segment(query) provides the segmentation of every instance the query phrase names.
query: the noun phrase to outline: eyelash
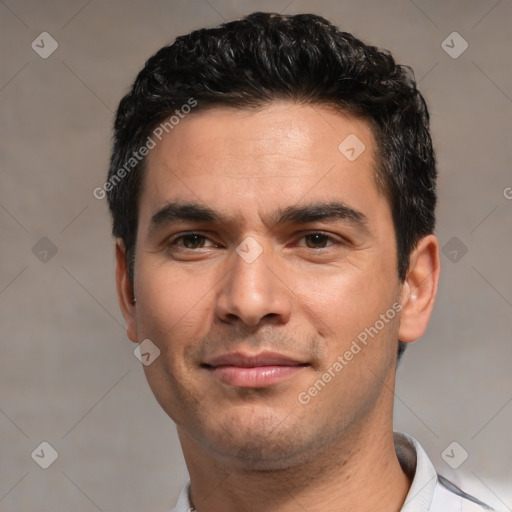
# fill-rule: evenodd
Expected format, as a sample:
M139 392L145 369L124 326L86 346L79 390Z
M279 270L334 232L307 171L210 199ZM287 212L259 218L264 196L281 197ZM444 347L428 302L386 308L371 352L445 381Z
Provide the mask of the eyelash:
M196 249L192 249L184 247L178 247L177 243L187 238L196 236L202 238L200 239L209 240L207 236L202 234L198 232L191 232L184 234L180 235L170 240L168 245L172 247L178 248L178 250L187 251L197 251L205 248L204 247L200 247ZM327 250L334 245L342 245L344 241L336 239L332 236L326 233L319 231L313 231L302 235L300 239L313 236L318 235L325 237L330 241L333 242L330 246L317 248L313 248L303 247L314 251L323 251Z

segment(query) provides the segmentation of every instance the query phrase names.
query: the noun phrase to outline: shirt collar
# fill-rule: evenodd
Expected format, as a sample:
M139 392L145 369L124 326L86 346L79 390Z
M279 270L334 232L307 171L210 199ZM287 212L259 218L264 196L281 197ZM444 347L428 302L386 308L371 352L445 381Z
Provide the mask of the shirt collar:
M432 501L437 483L437 473L432 463L418 441L412 437L404 433L394 432L394 440L397 457L405 473L412 479L412 483L402 508L400 512L427 512Z

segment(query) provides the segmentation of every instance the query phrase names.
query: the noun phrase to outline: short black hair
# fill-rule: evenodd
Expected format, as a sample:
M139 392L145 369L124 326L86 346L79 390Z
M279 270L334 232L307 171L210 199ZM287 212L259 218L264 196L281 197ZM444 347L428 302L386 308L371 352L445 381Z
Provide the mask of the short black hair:
M114 125L114 139L108 177L105 187L113 220L113 235L123 240L127 255L129 274L132 280L138 215L138 201L143 179L145 158L139 156L156 127L170 116L182 113L193 104L193 113L212 106L227 106L242 109L259 108L281 99L307 104L332 106L344 113L369 120L377 145L376 183L389 200L395 229L399 278L403 281L407 274L410 253L421 238L433 232L435 224L436 186L437 171L429 126L429 115L425 100L417 88L413 72L408 66L398 65L389 52L366 44L349 33L343 32L321 16L310 14L287 15L258 12L213 28L204 28L176 38L173 44L163 47L147 61L128 93L120 102Z

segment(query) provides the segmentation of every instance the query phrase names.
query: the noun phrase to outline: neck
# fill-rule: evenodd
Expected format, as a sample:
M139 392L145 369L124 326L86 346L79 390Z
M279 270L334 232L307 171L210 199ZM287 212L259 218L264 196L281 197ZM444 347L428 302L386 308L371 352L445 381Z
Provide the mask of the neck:
M199 512L295 512L299 510L321 510L325 512L356 511L362 512L378 510L382 512L396 512L401 509L411 483L399 464L394 447L392 425L388 424L385 428L358 428L337 440L326 450L311 460L280 470L263 470L245 469L212 456L198 448L197 443L181 430L180 437L191 480L191 505Z

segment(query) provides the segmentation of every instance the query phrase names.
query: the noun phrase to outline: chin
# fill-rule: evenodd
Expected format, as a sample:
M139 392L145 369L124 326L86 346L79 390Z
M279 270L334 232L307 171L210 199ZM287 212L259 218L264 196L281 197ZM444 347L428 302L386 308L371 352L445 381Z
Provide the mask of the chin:
M259 446L253 443L247 443L242 446L236 454L236 460L239 467L249 470L268 471L282 470L299 465L308 460L303 446L269 446L267 441L263 446Z
M280 470L289 468L305 462L316 455L311 452L318 448L318 435L304 435L297 426L289 423L285 425L274 421L271 426L260 418L259 425L252 424L244 427L239 424L231 426L216 432L204 433L203 442L214 457L223 459L231 465L247 470Z

